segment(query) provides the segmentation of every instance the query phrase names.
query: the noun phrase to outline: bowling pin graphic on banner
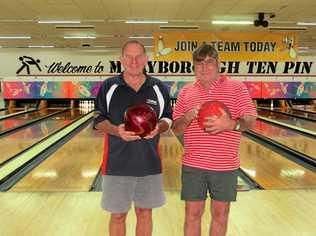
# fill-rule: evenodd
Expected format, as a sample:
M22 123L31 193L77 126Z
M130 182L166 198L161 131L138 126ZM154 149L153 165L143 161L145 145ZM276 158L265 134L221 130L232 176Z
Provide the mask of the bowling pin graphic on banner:
M40 89L40 95L41 97L45 96L46 93L48 89L48 82L46 82L48 81L44 82Z
M23 87L24 91L27 95L31 94L31 89L30 91L31 84L30 83L22 82Z
M282 81L280 84L281 90L284 95L286 95L288 90L287 91L288 87L288 84L286 83L285 85Z
M79 92L86 97L90 97L91 95L90 91L83 85L81 84L79 84Z
M87 87L85 85L78 82L73 82L73 83L77 88L79 92L79 94L83 96L84 97L91 97L91 93Z
M164 41L162 36L161 35L158 37L157 48L157 56L161 56L170 54L172 51L172 49L170 48L165 48L165 46Z
M303 94L304 90L304 82L301 82L297 89L296 96L299 97Z
M283 43L285 44L288 51L290 57L294 59L298 56L297 55L295 48L294 50L294 37L289 37L285 36L287 37L283 38Z

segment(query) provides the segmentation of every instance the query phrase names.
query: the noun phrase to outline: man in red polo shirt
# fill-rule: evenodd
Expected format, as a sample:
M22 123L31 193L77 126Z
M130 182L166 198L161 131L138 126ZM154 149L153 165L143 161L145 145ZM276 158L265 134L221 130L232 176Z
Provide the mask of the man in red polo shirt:
M195 68L196 81L183 87L179 94L173 115L173 131L177 134L184 133L184 153L182 165L182 182L181 199L185 201L185 220L184 231L186 236L192 236L201 235L201 220L204 210L206 197L209 192L211 199L211 212L212 220L210 230L210 235L215 236L226 235L229 210L231 201L236 201L237 187L237 170L240 165L238 154L241 136L241 132L253 126L255 123L257 113L246 88L242 82L231 79L224 75L219 75L219 61L217 52L211 45L203 44L193 52L193 61ZM197 118L198 112L203 103L212 100L216 100L225 104L229 111L229 113L222 109L222 115L217 117L207 117L204 122L205 128L200 128Z

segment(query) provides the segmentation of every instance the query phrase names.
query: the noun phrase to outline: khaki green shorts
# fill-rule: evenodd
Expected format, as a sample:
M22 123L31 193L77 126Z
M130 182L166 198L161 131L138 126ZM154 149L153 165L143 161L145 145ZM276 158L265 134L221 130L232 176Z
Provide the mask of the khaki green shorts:
M215 200L228 202L232 201L236 201L237 189L237 176L238 178L237 170L227 171L222 172L218 171L206 170L182 165L182 182L181 199L187 201L192 201L207 200L207 194L209 193L210 197Z

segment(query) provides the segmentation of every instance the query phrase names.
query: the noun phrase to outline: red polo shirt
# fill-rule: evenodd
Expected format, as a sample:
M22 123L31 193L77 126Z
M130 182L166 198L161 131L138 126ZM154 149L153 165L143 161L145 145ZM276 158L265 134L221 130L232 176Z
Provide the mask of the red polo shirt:
M233 170L239 168L240 164L238 156L239 146L241 137L241 133L236 131L225 131L214 135L205 132L200 128L196 119L194 119L186 129L184 132L184 148L183 165L209 170L224 171ZM209 90L205 90L198 80L194 82L184 86L179 93L173 115L173 120L180 118L184 115L184 113L196 106L210 100L217 100L223 102L229 110L233 119L237 119L244 115L257 116L256 110L246 87L241 81L233 80L223 75L221 75L217 80L212 82Z

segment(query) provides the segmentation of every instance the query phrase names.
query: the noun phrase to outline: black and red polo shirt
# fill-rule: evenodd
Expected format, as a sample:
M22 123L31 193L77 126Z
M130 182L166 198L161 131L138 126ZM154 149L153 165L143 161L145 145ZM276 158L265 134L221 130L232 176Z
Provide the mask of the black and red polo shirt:
M145 103L151 106L155 111L159 120L165 118L172 120L172 113L168 91L164 84L159 80L150 76L146 75L146 79L143 85L137 92L130 87L123 79L123 74L106 79L99 91L96 100L96 109L100 114L94 119L94 125L105 120L109 120L113 125L118 125L123 123L123 116L126 109L130 106ZM138 177L161 173L161 160L158 151L158 147L159 135L149 140L144 139L127 142L119 137L111 135L106 135L104 145L104 157L102 167L102 175L134 176Z

